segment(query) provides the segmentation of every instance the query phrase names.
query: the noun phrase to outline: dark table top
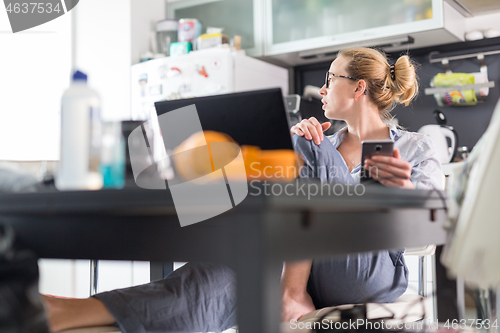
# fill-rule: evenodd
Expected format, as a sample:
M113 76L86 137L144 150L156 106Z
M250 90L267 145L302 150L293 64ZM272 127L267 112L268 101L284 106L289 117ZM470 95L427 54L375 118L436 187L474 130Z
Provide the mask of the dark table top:
M249 208L262 207L277 209L321 210L334 211L346 209L351 210L366 210L386 208L400 208L405 207L443 209L445 205L445 193L441 191L413 190L390 188L379 186L330 186L330 189L313 181L306 182L278 183L252 183L247 196L240 205L243 209ZM109 213L123 215L133 213L175 215L174 204L169 190L158 190L142 189L135 186L131 186L121 189L107 189L95 191L59 191L54 188L42 188L37 191L17 193L0 193L0 215L81 213L79 214ZM207 188L211 185L202 185Z
M53 258L150 260L164 261L171 260L181 261L198 260L233 262L238 260L235 249L253 236L254 242L260 242L264 250L284 260L316 256L444 243L446 236L443 226L445 219L445 205L443 193L434 191L392 189L379 186L346 190L340 196L340 187L328 194L326 188L319 194L313 195L312 182L287 184L287 194L271 195L271 184L254 183L247 196L240 205L213 218L189 226L181 227L178 220L172 198L168 190L148 190L132 187L119 190L79 191L69 191L61 192L51 188L29 193L0 193L0 221L13 226L22 244L34 250L40 257Z

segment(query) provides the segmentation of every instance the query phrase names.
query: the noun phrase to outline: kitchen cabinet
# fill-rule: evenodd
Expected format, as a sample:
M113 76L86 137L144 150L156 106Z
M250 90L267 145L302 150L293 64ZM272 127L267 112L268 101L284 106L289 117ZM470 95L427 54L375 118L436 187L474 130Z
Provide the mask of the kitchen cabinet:
M185 0L168 3L169 18L198 18L205 28L209 26L224 27L224 32L230 36L237 34L242 35L243 47L249 55L287 66L292 66L332 59L338 50L351 46L377 46L389 52L464 41L465 17L444 0L263 0Z
M339 0L335 1L323 0L304 1L300 0L271 0L267 2L268 18L268 26L273 28L267 31L266 52L270 54L302 50L329 44L333 44L392 34L399 29L410 31L418 29L423 24L429 24L430 20L435 21L439 15L438 8L432 9L432 0L411 1L391 0Z
M184 18L196 18L202 25L203 32L206 32L206 27L217 27L224 28L223 33L227 35L231 38L235 35L242 36L242 47L249 56L259 56L263 55L263 46L262 33L264 26L262 11L262 0L186 0L182 1L169 2L167 7L168 17L177 19Z
M388 52L448 43L462 41L464 37L464 17L443 0L324 0L265 0L266 24L264 53L266 57L275 58L292 65L316 61L334 56L335 52L347 46L379 46Z
M300 0L271 0L266 3L266 8L269 13L267 25L272 28L267 30L266 53L270 55L292 51L297 51L324 46L378 37L393 35L397 32L412 32L421 29L430 24L439 25L438 17L440 16L440 1L434 1L437 8L433 8L433 0L415 0L411 1L391 0L339 0L335 1L323 0L304 1Z

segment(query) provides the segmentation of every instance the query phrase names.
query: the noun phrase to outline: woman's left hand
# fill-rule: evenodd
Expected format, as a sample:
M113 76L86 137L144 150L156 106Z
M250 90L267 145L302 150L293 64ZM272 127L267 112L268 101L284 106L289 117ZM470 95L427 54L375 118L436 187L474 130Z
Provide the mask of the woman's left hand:
M378 155L364 161L365 169L369 171L372 178L379 181L382 184L389 187L397 187L401 188L414 189L413 183L410 181L412 167L410 163L402 160L399 150L395 148L393 157Z

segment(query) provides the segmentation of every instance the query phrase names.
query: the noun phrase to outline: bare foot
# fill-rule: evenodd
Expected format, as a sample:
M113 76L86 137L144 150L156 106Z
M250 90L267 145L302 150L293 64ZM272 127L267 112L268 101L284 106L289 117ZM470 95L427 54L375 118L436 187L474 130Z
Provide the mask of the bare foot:
M42 299L45 305L47 313L49 328L54 332L72 328L109 325L114 324L115 320L101 301L93 297L85 299L68 299L42 295Z
M288 322L292 320L297 320L304 315L311 312L316 310L311 297L307 292L294 294L292 295L284 291L282 298L282 322Z

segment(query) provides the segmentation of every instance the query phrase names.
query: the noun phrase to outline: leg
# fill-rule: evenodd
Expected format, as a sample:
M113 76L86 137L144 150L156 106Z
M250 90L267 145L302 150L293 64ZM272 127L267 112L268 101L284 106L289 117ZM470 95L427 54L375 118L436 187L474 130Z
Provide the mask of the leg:
M95 296L104 303L119 325L125 331L138 332L161 331L214 331L226 329L236 324L236 315L235 274L230 268L220 265L200 263L196 264L188 263L162 280L152 282L141 286L123 289L99 294Z
M92 297L85 299L68 299L44 296L43 296L49 315L49 325L52 331L58 331L70 328L79 327L101 326L114 324L115 320L111 314L107 309L102 302L97 299Z
M307 283L309 278L312 265L312 260L305 260L307 261L293 262L286 262L284 265L281 281L282 285L282 322L290 322L290 320L297 319L306 314L315 310L316 310L311 297L307 292Z
M365 253L349 255L345 258L336 258L314 261L308 285L308 291L312 297L314 304L318 308L337 305L370 302L392 302L404 293L408 284L408 271L400 251L383 251L376 253Z
M162 280L155 281L144 285L97 294L92 298L82 300L59 300L64 303L65 316L72 321L71 326L58 326L54 323L54 328L59 329L64 328L110 324L116 321L120 328L125 332L180 331L193 331L200 332L224 330L236 325L236 313L235 274L230 268L220 265L188 263ZM51 317L58 318L55 309L51 309ZM78 318L70 316L75 312ZM80 311L72 311L72 306ZM77 305L68 303L74 301ZM100 317L104 313L104 318Z

